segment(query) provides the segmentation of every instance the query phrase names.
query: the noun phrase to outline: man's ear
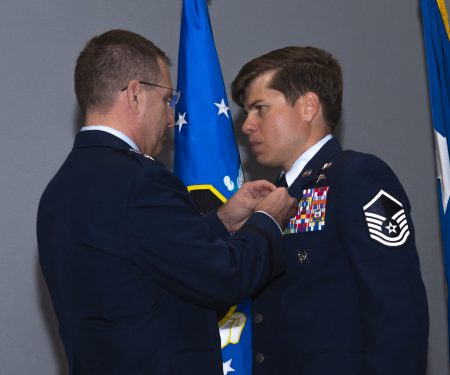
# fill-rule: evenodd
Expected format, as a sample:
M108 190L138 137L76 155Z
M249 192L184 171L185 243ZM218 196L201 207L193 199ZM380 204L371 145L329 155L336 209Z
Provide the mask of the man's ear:
M318 113L320 109L321 104L319 98L317 94L313 92L307 92L298 99L304 120L311 122Z
M133 113L138 113L139 111L139 99L140 93L142 89L140 84L137 80L133 80L129 82L127 92L127 98L128 104L130 108Z

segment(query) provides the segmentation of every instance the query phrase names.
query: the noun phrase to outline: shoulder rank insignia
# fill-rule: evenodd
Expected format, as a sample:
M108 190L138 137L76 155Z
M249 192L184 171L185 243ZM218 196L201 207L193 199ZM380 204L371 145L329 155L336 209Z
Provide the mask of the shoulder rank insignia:
M153 160L154 160L154 158L147 154L141 152L132 148L130 148L129 151L130 152L140 155L148 159Z
M395 247L402 245L405 243L410 234L404 209L402 203L381 189L374 198L363 207L370 236L374 240L386 246Z
M290 219L283 233L284 234L292 234L304 232L318 231L323 229L325 225L325 217L327 200L327 196L329 188L328 186L324 187L320 187L307 189L303 190L301 199L299 201L296 215Z

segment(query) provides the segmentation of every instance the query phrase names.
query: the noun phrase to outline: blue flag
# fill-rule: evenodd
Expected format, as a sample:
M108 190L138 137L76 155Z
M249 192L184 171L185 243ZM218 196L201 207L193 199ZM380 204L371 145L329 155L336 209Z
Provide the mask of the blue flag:
M448 207L450 192L450 169L449 148L450 124L450 30L444 0L421 0L424 39L425 45L429 87L430 104L435 137L436 159L439 180L438 189L441 202L440 208L442 236L443 242L447 285L449 280L450 270L450 213ZM448 307L449 328L450 330L450 303Z
M220 206L236 192L243 181L238 150L234 135L231 116L219 62L212 33L206 0L184 0L181 24L178 66L178 88L182 94L175 113L175 143L174 172L184 182L201 212L205 213ZM231 372L235 375L251 375L251 341L250 301L246 300L241 305L232 307L219 321L224 374Z

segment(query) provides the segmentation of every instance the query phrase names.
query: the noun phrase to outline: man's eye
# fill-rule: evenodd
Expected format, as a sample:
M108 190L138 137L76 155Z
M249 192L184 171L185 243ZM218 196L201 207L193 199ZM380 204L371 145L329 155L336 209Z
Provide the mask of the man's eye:
M257 105L254 107L258 114L262 114L265 111L266 107L265 105Z

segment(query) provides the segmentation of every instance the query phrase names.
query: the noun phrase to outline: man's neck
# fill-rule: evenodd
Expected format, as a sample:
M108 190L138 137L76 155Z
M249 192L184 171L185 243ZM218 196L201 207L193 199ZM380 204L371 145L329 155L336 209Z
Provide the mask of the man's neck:
M87 131L94 131L92 130L102 131L113 135L121 139L125 142L132 148L137 151L141 151L140 150L137 144L126 135L120 131L117 130L108 126L102 125L103 124L99 124L97 125L91 125L82 127L80 131L82 132Z
M113 115L109 112L104 113L100 112L87 112L85 118L85 123L84 125L87 129L91 126L105 126L119 132L123 134L131 140L134 144L138 145L135 135L129 125L129 120L116 115Z

